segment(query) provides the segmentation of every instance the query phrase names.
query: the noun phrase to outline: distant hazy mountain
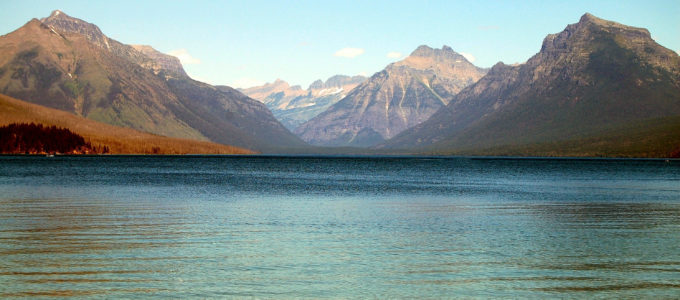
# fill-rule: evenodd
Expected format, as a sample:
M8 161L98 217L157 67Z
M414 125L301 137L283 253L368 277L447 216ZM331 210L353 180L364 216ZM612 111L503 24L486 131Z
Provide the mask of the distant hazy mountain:
M354 89L344 98L296 129L295 133L309 143L326 146L370 146L391 138L401 132L426 120L436 111L447 104L451 98L463 88L475 82L485 74L485 70L474 66L461 55L446 46L441 49L435 49L425 46L420 46L406 59L389 65L382 71L377 73Z
M521 65L511 66L498 63L478 82L457 94L450 103L425 122L387 141L379 148L414 148L428 151L452 153L517 155L603 155L666 156L680 147L678 141L680 118L680 59L676 53L657 44L646 29L636 28L597 18L586 13L578 23L567 26L563 32L546 36L540 52Z
M336 75L331 77L325 82L318 80L312 83L307 90L303 90L300 86L291 86L285 81L278 79L272 83L268 83L262 86L241 89L240 91L252 98L259 100L266 104L280 122L289 129L293 130L301 124L307 121L327 109L332 105L347 95L347 93L359 84L367 79L363 76L352 76Z
M69 16L60 11L54 11L49 17L41 20L34 19L15 31L0 37L0 92L16 98L74 113L98 121L167 136L207 140L265 151L279 147L298 147L305 144L281 125L264 105L232 89L219 90L212 86L193 80L187 76L177 59L159 52L148 46L129 46L109 38L95 25Z

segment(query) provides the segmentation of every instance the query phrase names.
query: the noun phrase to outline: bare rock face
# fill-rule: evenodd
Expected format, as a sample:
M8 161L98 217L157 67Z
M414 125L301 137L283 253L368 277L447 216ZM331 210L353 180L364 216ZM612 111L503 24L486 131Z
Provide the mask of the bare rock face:
M184 78L188 77L183 68L179 59L176 57L162 53L147 45L130 45L136 50L149 57L152 61L146 61L141 64L144 68L150 69L157 75L161 72L167 72L166 76L176 76Z
M151 63L151 59L142 53L136 50L132 47L121 43L104 35L98 26L80 19L72 17L59 10L55 10L49 17L40 19L40 22L52 30L61 34L76 34L83 37L92 44L119 57L132 61L140 65Z
M325 82L321 80L317 80L312 83L306 91L299 86L291 86L285 81L278 79L272 83L268 83L262 86L248 88L240 90L245 94L266 104L277 119L289 129L293 130L303 123L316 116L346 96L355 87L366 80L367 78L363 76L354 76L336 75L329 78Z
M577 23L569 25L560 33L548 35L544 40L540 51L524 64L512 66L499 63L477 82L458 93L449 104L423 123L378 146L380 148L416 148L447 152L470 153L475 150L510 145L526 145L578 139L594 135L605 129L612 130L635 121L643 122L657 118L680 116L680 58L676 53L657 44L646 29L631 27L585 14Z
M303 124L295 130L296 134L311 144L326 146L372 146L426 120L439 109L447 104L453 96L463 88L475 82L485 74L486 70L478 68L447 46L440 49L434 49L427 46L420 46L406 59L389 65L382 71L375 74L368 80L358 86L344 98L316 117Z

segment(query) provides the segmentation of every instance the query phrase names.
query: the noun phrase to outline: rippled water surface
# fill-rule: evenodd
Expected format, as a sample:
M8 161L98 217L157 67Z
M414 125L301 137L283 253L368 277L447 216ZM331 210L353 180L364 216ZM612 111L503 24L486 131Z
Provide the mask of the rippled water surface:
M241 297L272 298L450 298L458 297L504 298L680 298L680 162L623 160L514 160L474 159L255 157L0 157L0 298L31 298L41 296L68 296L110 298L218 298Z

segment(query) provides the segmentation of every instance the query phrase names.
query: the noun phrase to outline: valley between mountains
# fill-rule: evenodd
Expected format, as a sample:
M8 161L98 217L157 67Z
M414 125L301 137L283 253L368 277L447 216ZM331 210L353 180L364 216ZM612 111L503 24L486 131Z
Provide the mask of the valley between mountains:
M649 31L602 19L587 13L560 32L546 36L535 55L523 64L508 65L500 62L490 68L479 68L451 47L434 48L422 44L402 60L389 64L369 77L340 75L316 81L308 87L292 86L282 79L260 86L241 89L204 83L193 79L186 73L178 58L162 53L147 45L127 45L107 36L95 25L57 10L46 18L30 20L23 26L0 37L0 102L0 126L16 122L31 122L64 127L118 153L154 153L161 145L165 154L246 153L370 154L633 157L680 157L680 56L654 41Z

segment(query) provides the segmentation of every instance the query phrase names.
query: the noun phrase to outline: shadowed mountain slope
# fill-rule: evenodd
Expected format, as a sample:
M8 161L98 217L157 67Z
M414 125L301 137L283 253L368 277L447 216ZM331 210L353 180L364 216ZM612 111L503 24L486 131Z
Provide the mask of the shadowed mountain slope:
M591 144L598 139L608 140L607 137L619 131L631 130L629 125L635 123L642 130L649 126L649 134L656 134L652 128L674 128L655 126L665 118L680 116L680 59L676 53L657 44L646 29L631 27L585 14L578 23L567 26L563 32L546 36L540 51L523 65L511 66L498 63L481 80L458 93L448 105L437 112L427 121L397 136L378 147L384 149L412 149L416 151L432 151L442 153L492 154L491 149L526 148L530 145L557 145L563 142L589 140ZM525 151L524 155L531 155L531 151Z

